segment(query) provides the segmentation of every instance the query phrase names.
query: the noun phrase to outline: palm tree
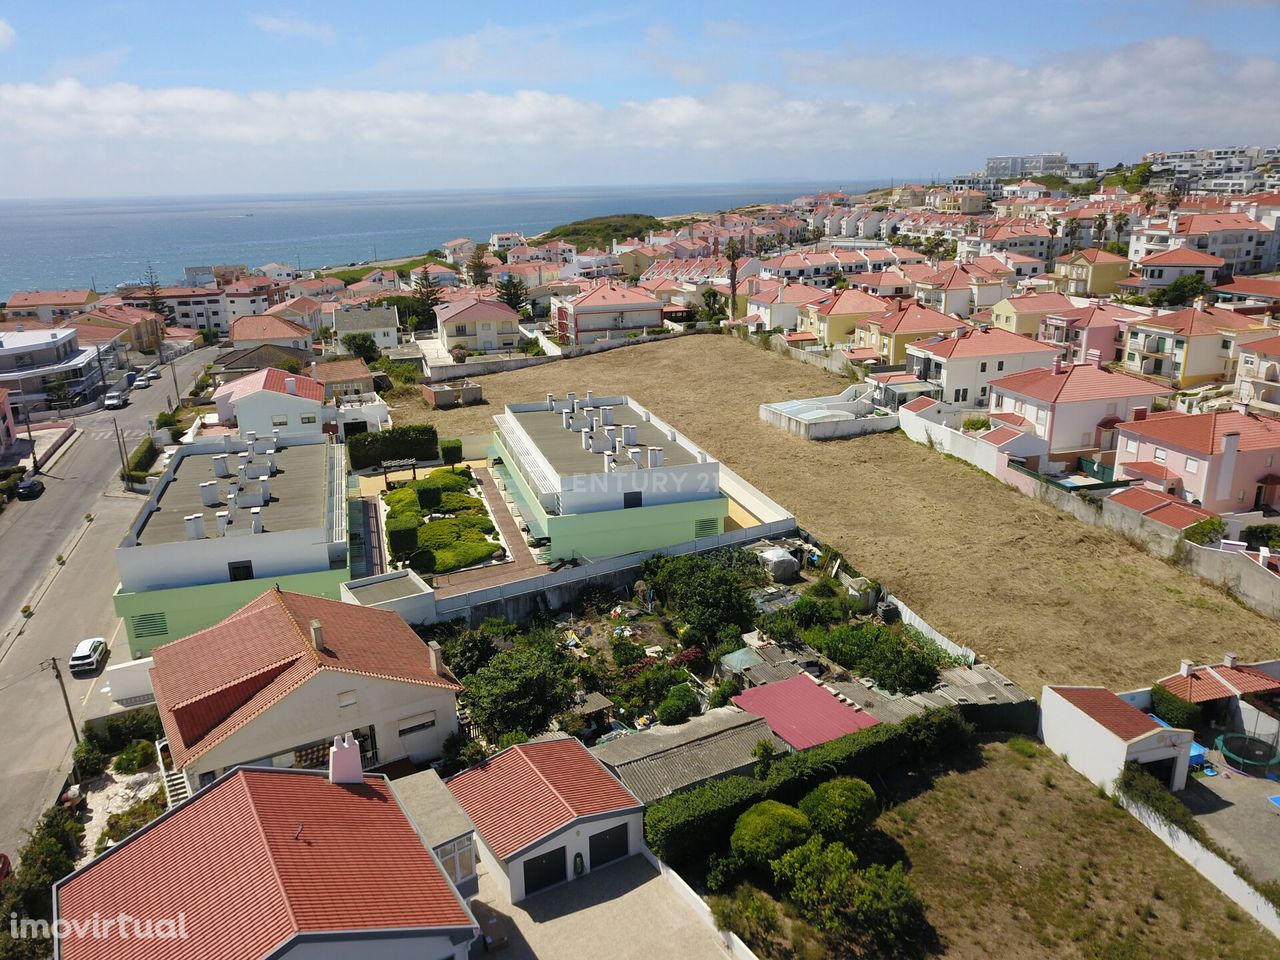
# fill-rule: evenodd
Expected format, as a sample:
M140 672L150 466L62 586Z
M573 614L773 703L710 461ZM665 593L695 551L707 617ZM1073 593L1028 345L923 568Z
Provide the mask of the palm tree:
M1180 204L1183 194L1183 189L1175 183L1168 189L1167 198L1171 214Z
M1075 249L1078 245L1078 237L1080 229L1080 223L1079 218L1073 217L1067 221L1064 230L1064 239L1068 249Z
M1061 221L1056 217L1051 216L1048 220L1047 225L1050 238L1049 246L1050 258L1052 259L1055 252L1055 238L1058 236L1061 225Z
M1155 192L1150 190L1145 190L1140 194L1139 201L1145 212L1149 216L1158 202L1158 198Z
M1104 242L1109 219L1106 213L1099 213L1093 218L1092 225L1092 245L1099 246Z
M740 245L736 237L730 237L725 246L725 255L728 260L728 278L730 290L730 297L729 310L731 319L736 318L737 305L736 301L738 284L738 269L737 260L741 255Z
M1117 242L1120 241L1124 232L1128 229L1129 221L1129 214L1122 212L1112 215L1112 225Z

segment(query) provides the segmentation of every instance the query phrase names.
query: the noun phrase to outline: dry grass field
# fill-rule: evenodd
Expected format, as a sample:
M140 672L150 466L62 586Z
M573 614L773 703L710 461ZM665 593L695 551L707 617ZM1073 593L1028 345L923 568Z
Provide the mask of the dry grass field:
M926 904L929 920L942 936L944 957L966 960L1012 957L1101 958L1109 960L1168 957L1206 958L1256 958L1277 956L1276 941L1122 809L1099 797L1087 781L1041 746L1029 758L998 742L983 746L985 764L974 769L940 776L929 789L882 815L876 825L901 845L910 864L910 880Z
M1007 487L973 467L920 446L895 433L827 443L806 442L767 426L758 418L759 403L838 392L841 379L728 336L702 336L627 348L482 378L487 404L453 411L428 412L416 401L392 412L397 422L431 420L445 437L488 432L503 404L569 392L632 395L794 513L803 527L838 549L862 572L879 580L948 637L967 645L1037 696L1043 683L1103 684L1118 690L1141 686L1175 671L1182 656L1212 662L1231 649L1246 658L1280 655L1280 629L1223 593L1137 549L1120 537L1092 527Z

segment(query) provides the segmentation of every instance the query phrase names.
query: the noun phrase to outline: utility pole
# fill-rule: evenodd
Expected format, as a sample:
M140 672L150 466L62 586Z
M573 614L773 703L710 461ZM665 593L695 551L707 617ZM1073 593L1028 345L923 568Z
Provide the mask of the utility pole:
M128 477L128 468L123 439L119 429L117 420L114 416L112 420L116 438L118 452L120 456L122 469L121 479L127 484L129 482Z
M81 741L81 735L77 726L57 657L55 656L42 663L41 667L49 666L55 678L58 682L75 741L78 746ZM73 754L72 769L72 778L74 783L79 783L81 779Z
M31 414L30 407L24 404L24 411L27 433L27 438L30 446L32 458L32 467L34 475L39 475L41 472L38 459L35 448L31 425Z
M176 375L176 365L177 355L176 350L168 362L169 362L175 394L174 405L178 404L181 396ZM162 362L164 362L164 348L163 339L157 342L157 348Z

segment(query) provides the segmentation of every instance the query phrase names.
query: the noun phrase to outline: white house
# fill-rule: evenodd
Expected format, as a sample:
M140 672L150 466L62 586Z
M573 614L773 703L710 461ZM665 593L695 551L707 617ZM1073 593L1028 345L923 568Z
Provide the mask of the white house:
M300 350L310 350L313 332L308 327L282 316L269 314L240 317L231 323L230 338L233 350L245 350L264 345L273 345Z
M258 266L254 272L259 275L264 276L278 283L287 284L299 278L299 274L297 270L289 265L275 262Z
M567 881L591 883L591 872L604 865L642 851L644 806L574 737L516 745L446 781L449 789L475 825L480 856L491 876L507 889L511 904L542 890Z
M507 251L515 247L525 245L525 238L519 232L501 232L492 234L489 240L489 247L493 250Z
M940 400L954 405L986 408L991 380L1035 367L1050 367L1057 354L1056 348L1004 330L984 326L959 330L949 337L942 337L906 344L908 370L922 379L937 383L941 390Z
M107 850L54 886L54 955L62 960L121 960L126 957L213 957L251 960L358 957L368 960L465 960L482 930L424 837L422 828L384 775L362 774L346 738L328 750L330 773L265 767L238 769Z
M250 431L261 437L318 434L322 431L322 408L324 400L324 385L310 378L275 368L267 368L223 384L213 395L220 423L235 423L241 436L246 438Z
M232 318L229 312L227 298L221 289L197 287L164 287L159 290L159 299L162 312L178 326L221 335L228 330ZM150 310L151 299L146 291L123 296L123 303L127 306Z
M597 340L624 337L630 332L662 327L662 305L660 301L635 288L629 288L610 283L602 283L574 296L552 296L551 301L551 319L557 334L570 344L587 344Z
M365 303L353 305L347 304L335 305L330 314L329 324L334 331L335 347L342 352L347 352L341 343L342 337L352 333L368 333L383 353L397 346L399 342L399 321L397 308L390 305Z
M1181 277L1190 275L1199 277L1210 287L1216 285L1219 272L1223 269L1225 262L1222 258L1190 247L1174 247L1147 256L1138 262L1138 276L1119 282L1118 287L1145 295L1168 286Z
M464 266L477 248L476 242L466 238L456 238L441 245L447 262L455 266Z
M354 735L364 770L404 758L417 764L440 757L445 739L457 730L456 695L462 689L445 667L438 646L424 644L399 614L273 588L215 625L152 650L151 678L173 768L193 792L240 764L306 768L325 765L334 736Z
M1107 689L1099 687L1045 686L1042 692L1040 723L1040 737L1053 752L1064 757L1071 766L1095 784L1111 793L1127 762L1139 763L1174 792L1186 786L1193 734L1191 730L1166 727Z

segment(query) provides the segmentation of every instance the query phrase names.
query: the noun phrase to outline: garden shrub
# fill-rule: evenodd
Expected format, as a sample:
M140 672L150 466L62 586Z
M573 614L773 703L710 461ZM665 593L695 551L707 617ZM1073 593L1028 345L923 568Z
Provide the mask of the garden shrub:
M829 841L856 842L875 819L879 811L874 790L863 780L851 777L843 777L826 781L808 793L798 804L800 810L809 818L814 830Z
M766 939L781 928L781 920L777 906L760 891L745 883L736 888L732 895L715 898L711 904L714 919L718 928L730 931L746 942L758 942Z
M1152 712L1173 727L1196 729L1203 725L1201 707L1174 694L1162 685L1157 683L1151 688Z
M440 486L429 478L425 478L409 482L406 487L414 491L417 497L419 509L425 512L432 512L440 505L442 497L442 491Z
M1115 784L1116 791L1128 799L1149 809L1170 824L1180 829L1190 837L1209 846L1206 832L1189 808L1162 783L1136 763L1131 761L1126 764Z
M1266 546L1273 551L1280 550L1280 524L1260 524L1246 527L1241 531L1241 538L1247 545L1250 550L1256 550L1262 546Z
M441 491L440 512L458 514L464 513L481 514L486 514L487 510L482 499L465 494L451 491Z
M694 670L706 666L708 659L706 651L698 647L691 647L682 651L671 658L671 664L676 667L683 667L690 670Z
M665 698L656 708L656 713L659 721L665 725L676 725L684 723L691 717L698 713L700 705L697 695L687 683L675 685L669 689Z
M439 446L441 459L447 464L452 465L461 462L463 451L461 439L448 439L440 441Z
M96 843L95 854L100 853L114 842L118 843L133 833L151 823L166 811L166 794L163 787L158 787L154 792L121 811L109 815L106 826Z
M155 746L147 740L139 740L126 747L116 758L114 764L115 772L125 775L136 773L156 762L157 756Z
M73 760L80 775L85 778L93 778L102 774L108 766L109 758L95 741L84 737L76 746L73 752Z
M719 845L732 829L739 815L764 797L765 785L749 777L730 776L702 783L697 787L662 798L649 806L645 816L645 831L647 844L660 859L672 864L694 862Z
M428 476L426 480L438 487L441 491L461 493L466 492L474 485L474 480L468 467L460 470L452 470L448 468L435 468Z
M984 415L973 415L965 418L962 423L962 429L966 432L984 432L990 429L991 425L989 417Z
M639 645L621 636L611 641L611 647L614 663L620 668L626 668L644 658L644 649Z
M890 628L874 622L836 627L830 630L815 628L805 632L803 640L842 666L874 680L879 687L891 693L913 694L931 689L937 684L941 668L954 665L959 661L913 627L902 625Z
M118 752L136 740L154 741L163 737L164 733L158 710L154 707L145 707L110 716L104 722L102 730L86 723L83 729L84 738L92 741L105 753L110 754Z
M408 516L416 518L420 516L420 509L417 492L412 489L403 487L386 492L385 499L389 517Z
M786 852L804 843L812 832L809 820L799 809L774 800L764 800L747 809L738 818L730 838L731 851L749 865L767 868L771 861L781 858Z
M709 707L714 708L722 707L730 703L733 696L741 692L741 680L735 675L727 678L715 687L709 698Z
M152 438L148 436L141 441L128 458L126 471L122 478L136 484L145 483L150 470L158 458L160 451L153 442Z
M346 440L352 470L359 470L378 465L384 461L411 459L419 461L435 460L438 454L437 433L435 428L428 424L416 424L390 428L385 431L356 434Z
M422 528L421 519L418 515L407 515L389 516L386 522L386 532L389 550L394 558L403 559L414 553L418 548L418 531Z
M35 919L52 920L52 885L73 871L80 854L85 828L71 811L55 806L45 812L31 831L27 841L18 854L16 870L4 887L0 908L12 917L14 913ZM46 956L45 951L37 949L29 956ZM0 949L13 943L0 941Z
M1219 517L1214 516L1201 519L1189 527L1184 532L1184 536L1187 541L1198 545L1205 545L1220 541L1225 535L1227 531L1227 524Z

